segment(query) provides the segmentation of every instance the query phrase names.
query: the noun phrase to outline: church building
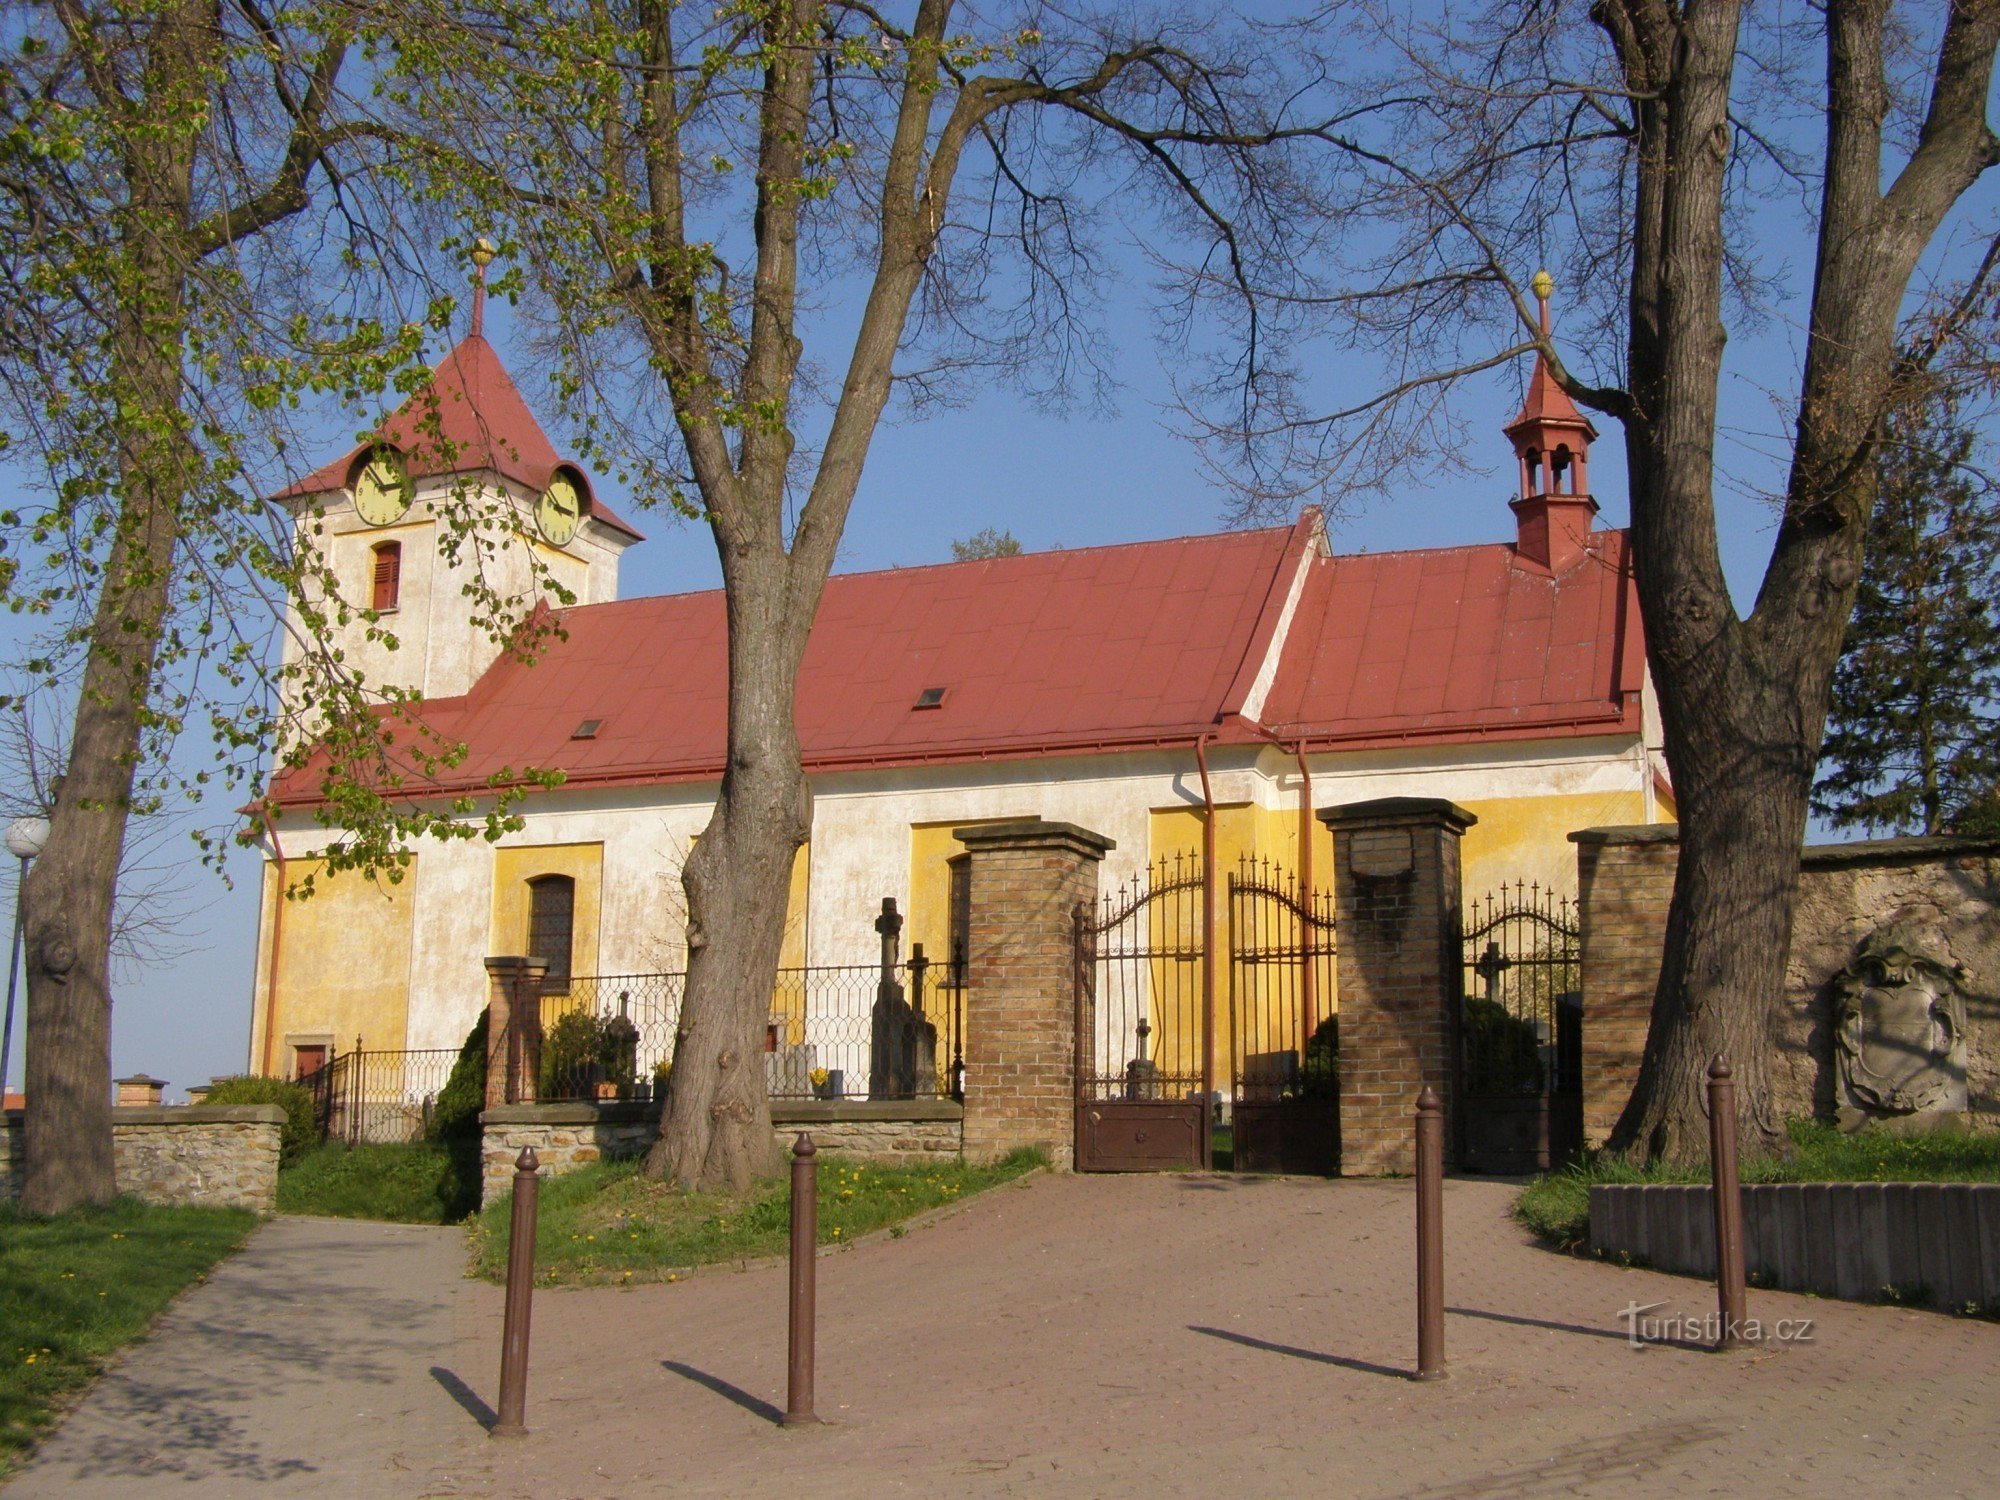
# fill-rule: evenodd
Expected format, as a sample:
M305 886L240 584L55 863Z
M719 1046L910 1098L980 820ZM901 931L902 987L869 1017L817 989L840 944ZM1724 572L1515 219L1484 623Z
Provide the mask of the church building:
M955 828L1031 817L1079 824L1116 842L1101 871L1106 891L1163 859L1198 853L1211 819L1218 866L1259 859L1307 880L1332 869L1330 835L1313 810L1388 796L1447 798L1478 818L1462 840L1466 895L1518 881L1574 891L1573 829L1672 818L1626 533L1595 528L1586 467L1594 430L1538 360L1521 414L1505 428L1519 473L1508 539L1357 556L1334 553L1315 510L1288 526L833 576L803 663L796 719L814 799L810 841L796 857L784 965L799 967L873 962L882 901L897 901L908 941L951 952ZM708 818L723 765L726 645L721 591L621 599L619 562L643 538L552 445L476 324L417 393L366 442L290 488L302 546L319 548L349 598L368 600L394 628L394 652L353 626L342 646L373 680L421 690L423 719L467 753L431 789L475 796L501 768L559 769L565 780L519 804L524 827L499 841L421 842L400 883L340 874L303 901L281 900L333 836L314 819L320 788L308 770L271 786L250 1069L280 1075L311 1071L332 1050L455 1048L487 1000L487 955L545 955L554 989L593 976L674 974L685 966L679 867ZM575 597L533 664L513 657L467 616L467 553L450 547L442 502L456 490L511 516L513 536L486 581L528 602L536 560Z

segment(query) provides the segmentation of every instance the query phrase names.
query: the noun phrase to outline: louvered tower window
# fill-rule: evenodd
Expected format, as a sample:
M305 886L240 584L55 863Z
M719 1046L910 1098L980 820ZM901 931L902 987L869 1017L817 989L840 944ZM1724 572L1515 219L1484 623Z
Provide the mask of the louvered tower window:
M373 608L378 611L397 610L399 598L401 545L397 542L384 542L374 548L373 597Z
M544 993L568 993L570 979L575 895L575 882L570 876L546 875L529 880L530 896L528 955L547 960L548 966L543 982Z

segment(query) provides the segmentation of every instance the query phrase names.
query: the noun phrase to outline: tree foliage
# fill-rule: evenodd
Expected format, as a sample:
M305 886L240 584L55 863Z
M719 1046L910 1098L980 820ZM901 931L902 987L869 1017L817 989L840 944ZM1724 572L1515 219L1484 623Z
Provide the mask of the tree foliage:
M1022 544L1008 530L985 527L962 540L954 539L950 545L954 561L972 561L1014 556L1023 553Z
M808 835L811 811L792 717L798 666L879 420L898 390L915 404L963 397L978 377L1007 378L1046 398L1101 381L1092 317L1103 270L1096 236L1126 208L1190 233L1216 264L1210 276L1248 296L1254 266L1284 253L1283 178L1249 167L1247 145L1269 139L1273 102L1253 34L1223 14L1027 6L1009 16L923 0L894 12L846 0L641 1L613 8L569 0L487 0L414 6L393 27L393 65L384 84L404 133L430 151L432 190L492 226L542 319L561 397L588 454L647 504L675 506L705 522L719 552L730 637L728 753L714 816L683 867L690 959L669 1098L652 1168L691 1185L740 1187L770 1160L768 1105L757 1060L795 850Z
M1983 824L2000 798L2000 532L2000 497L1975 457L1976 432L1947 399L1932 399L1892 412L1876 455L1878 491L1853 613L1836 672L1815 807L1835 824L1892 833L1941 834Z
M117 878L130 814L162 799L226 792L231 810L273 749L290 762L320 741L328 811L342 829L330 862L396 870L408 837L498 832L516 789L501 786L483 808L410 803L402 786L459 753L401 710L404 696L362 679L331 639L350 625L387 640L391 625L358 605L311 542L318 520L269 499L319 412L356 412L420 382L420 353L452 311L449 297L401 306L396 291L420 265L418 221L383 195L396 184L391 144L368 121L373 92L355 61L358 13L339 0L271 11L252 0L62 0L0 10L9 63L0 85L0 442L31 482L0 514L0 602L23 619L32 645L19 673L73 706L66 777L26 893L29 1055L26 1204L44 1213L111 1195L108 960ZM447 530L459 547L502 547L506 533L469 514ZM301 639L275 660L266 652L268 623L292 604ZM173 754L191 722L209 731L213 759ZM508 634L512 601L474 598ZM303 218L316 195L327 213Z

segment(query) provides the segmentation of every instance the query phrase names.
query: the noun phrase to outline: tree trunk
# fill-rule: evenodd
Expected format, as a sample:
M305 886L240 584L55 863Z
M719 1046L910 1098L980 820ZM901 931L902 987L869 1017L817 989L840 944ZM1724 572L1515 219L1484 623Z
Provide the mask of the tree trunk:
M795 682L813 614L789 606L791 561L775 547L734 559L725 547L730 657L728 758L712 818L686 861L682 878L687 903L688 971L660 1136L648 1154L646 1170L692 1189L742 1190L778 1166L763 1068L764 1045L797 851L810 834L810 792L803 772L794 719Z
M1726 1054L1736 1077L1739 1137L1746 1154L1774 1154L1786 1147L1769 1088L1773 1021L1784 977L1811 780L1811 756L1802 757L1794 714L1806 711L1795 688L1787 699L1761 702L1713 684L1701 695L1702 713L1669 716L1681 722L1668 735L1668 751L1676 771L1704 789L1681 807L1679 861L1640 1080L1609 1141L1613 1150L1684 1165L1707 1159L1706 1074L1713 1057Z
M144 45L139 97L99 98L100 106L145 117L148 128L131 130L122 164L128 199L123 208L106 401L115 404L116 520L93 615L68 764L51 818L50 837L24 888L27 1025L24 1212L48 1216L115 1197L111 1108L109 963L117 877L146 727L152 720L153 677L167 614L183 499L201 468L182 409L182 367L194 162L208 75L220 38L208 0L177 0L159 12Z
M1626 0L1594 11L1616 44L1637 104L1629 411L1625 415L1638 586L1682 821L1680 860L1641 1077L1610 1141L1613 1148L1685 1164L1706 1155L1704 1069L1715 1051L1729 1054L1744 1145L1751 1152L1786 1149L1769 1090L1770 1030L1782 992L1810 789L1875 497L1874 442L1888 404L1899 306L1918 260L1956 199L2000 153L1985 120L2000 8L1988 2L1951 7L1920 144L1883 191L1884 5L1826 6L1828 128L1811 316L1783 517L1752 615L1738 620L1721 566L1715 526L1714 449L1722 354L1723 186L1734 134L1728 108L1741 7L1725 2L1677 11Z
M96 609L70 754L45 851L33 865L24 890L27 1021L24 1211L46 1216L116 1197L112 1150L109 969L114 899L178 531L177 493L162 440L137 438L128 441L119 524ZM130 363L148 395L167 403L147 411L174 410L178 391L178 361L157 350Z

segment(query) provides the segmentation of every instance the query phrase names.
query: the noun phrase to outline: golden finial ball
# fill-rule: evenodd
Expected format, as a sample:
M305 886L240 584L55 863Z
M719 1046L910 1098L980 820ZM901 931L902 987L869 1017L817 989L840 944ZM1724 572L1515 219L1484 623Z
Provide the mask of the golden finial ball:
M489 240L482 236L475 240L470 252L470 258L477 267L483 270L491 264L496 255L495 248Z
M1536 272L1531 281L1531 287L1538 300L1547 301L1553 289L1554 283L1550 274L1544 269Z

